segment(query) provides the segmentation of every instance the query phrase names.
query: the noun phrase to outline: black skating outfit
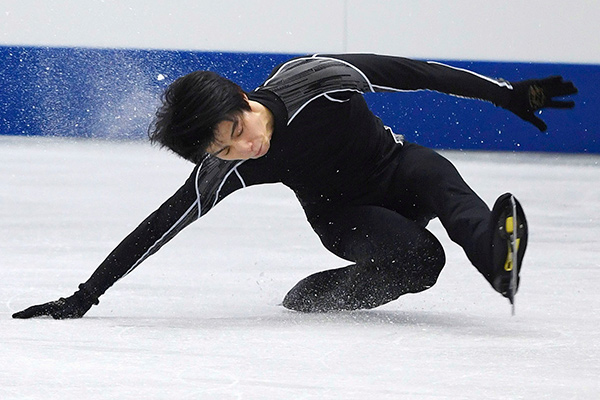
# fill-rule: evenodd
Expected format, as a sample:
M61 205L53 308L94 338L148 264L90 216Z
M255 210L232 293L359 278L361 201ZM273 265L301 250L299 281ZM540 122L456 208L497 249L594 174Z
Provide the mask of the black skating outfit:
M445 261L443 249L437 240L425 227L430 218L439 217L452 240L461 246L477 269L490 281L490 211L484 202L467 186L451 163L433 151L405 141L386 127L369 109L362 96L364 92L433 90L463 97L482 99L503 107L508 101L512 88L510 84L437 63L416 61L402 58L362 54L348 55L318 55L293 59L277 67L260 87L248 94L249 98L266 106L274 115L275 125L269 152L259 159L243 161L223 161L207 155L178 191L122 241L81 287L94 298L99 297L116 281L126 275L189 224L205 214L227 195L238 189L257 184L280 182L294 191L306 213L307 218L327 249L352 263L347 267L315 274L298 283L283 300L286 307L303 311L320 311L377 307L405 293L422 291L435 283Z

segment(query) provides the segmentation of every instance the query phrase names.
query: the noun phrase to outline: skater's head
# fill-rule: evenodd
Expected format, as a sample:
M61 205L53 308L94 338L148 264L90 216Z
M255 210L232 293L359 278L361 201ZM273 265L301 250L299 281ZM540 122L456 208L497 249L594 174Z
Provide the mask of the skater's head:
M207 71L196 71L182 77L173 82L164 93L162 99L162 104L157 110L155 119L150 127L149 136L152 143L158 143L161 147L166 147L182 157L194 163L198 163L206 153L207 148L215 142L215 131L218 124L224 121L235 121L245 111L250 111L250 106L246 96L242 89L235 83L213 72Z

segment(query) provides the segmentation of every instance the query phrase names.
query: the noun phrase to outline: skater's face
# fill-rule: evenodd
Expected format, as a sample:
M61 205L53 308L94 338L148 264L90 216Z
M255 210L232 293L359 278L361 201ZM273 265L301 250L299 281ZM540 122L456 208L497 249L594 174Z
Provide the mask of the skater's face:
M256 159L265 155L269 151L273 127L273 117L270 111L259 103L252 101L248 101L251 109L250 111L244 111L239 115L229 120L224 120L217 125L215 131L215 142L207 149L209 153L223 160L239 160Z

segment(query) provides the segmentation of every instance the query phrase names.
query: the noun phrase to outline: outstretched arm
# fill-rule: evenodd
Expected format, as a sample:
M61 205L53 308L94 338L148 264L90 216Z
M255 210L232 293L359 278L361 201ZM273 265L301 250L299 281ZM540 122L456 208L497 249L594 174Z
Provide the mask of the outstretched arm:
M24 319L45 316L50 316L56 319L81 318L94 304L98 304L98 298L117 281L128 274L146 259L157 251L183 229L201 216L207 213L217 202L243 185L233 173L239 164L224 162L208 156L201 165L197 166L183 186L170 198L148 217L116 247L100 265L86 282L80 285L78 290L71 296L54 301L30 307L20 312L13 314L13 318Z
M107 289L137 266L150 255L156 251L178 232L198 217L197 198L193 187L193 173L186 183L169 199L158 209L149 216L116 247L100 265L86 282L80 285L78 290L71 296L54 301L30 307L20 312L13 314L13 318L25 319L46 316L50 316L56 319L81 318L94 304L98 304L98 299Z
M536 111L545 108L574 108L574 101L562 101L554 98L576 94L577 90L572 82L564 81L562 77L557 76L540 79L511 82L486 77L468 70L452 67L441 63L420 61L397 57L366 54L346 54L325 56L344 61L355 67L366 77L372 91L432 90L463 97L485 100L512 112L524 120L531 123L543 132L548 127L541 119L534 115Z

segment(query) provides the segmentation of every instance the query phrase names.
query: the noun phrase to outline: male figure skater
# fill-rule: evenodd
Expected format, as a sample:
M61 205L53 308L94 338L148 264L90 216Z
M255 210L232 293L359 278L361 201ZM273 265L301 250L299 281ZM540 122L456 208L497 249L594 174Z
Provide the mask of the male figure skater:
M509 288L514 265L520 266L527 244L527 223L521 206L509 193L499 197L492 210L470 189L450 162L435 152L410 142L396 134L371 112L362 96L363 92L429 90L488 101L508 110L543 131L547 125L533 114L541 108L572 108L575 103L553 99L577 93L575 86L559 77L513 82L493 79L438 63L367 54L301 56L277 66L259 88L246 94L238 85L212 72L198 71L180 78L168 87L149 133L151 141L160 144L196 165L182 187L136 228L108 256L75 294L13 314L15 318L50 316L57 319L82 317L106 290L153 254L185 227L209 211L228 194L250 185L281 182L295 192L308 220L326 248L350 263L345 267L316 273L300 281L285 297L282 304L289 309L306 312L367 309L385 304L404 294L420 292L434 285L445 263L444 249L425 226L433 218L438 217L452 240L463 248L469 260L497 292L512 299L516 288ZM510 243L511 233L521 238Z

